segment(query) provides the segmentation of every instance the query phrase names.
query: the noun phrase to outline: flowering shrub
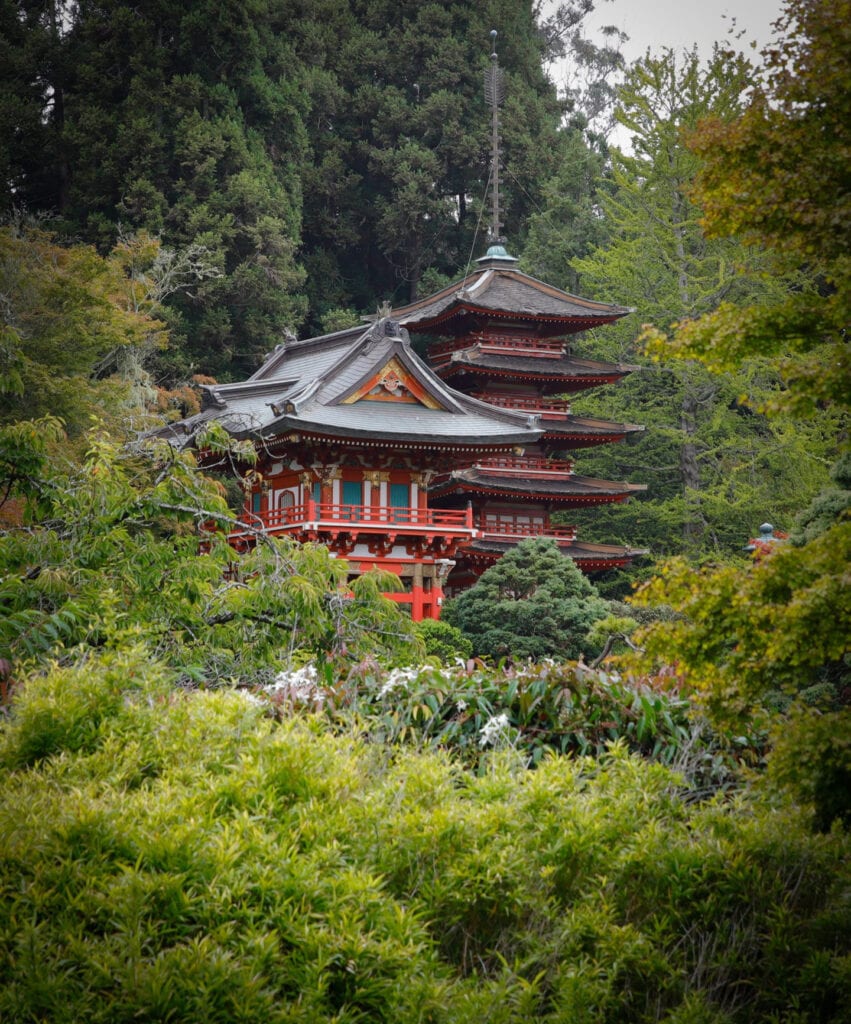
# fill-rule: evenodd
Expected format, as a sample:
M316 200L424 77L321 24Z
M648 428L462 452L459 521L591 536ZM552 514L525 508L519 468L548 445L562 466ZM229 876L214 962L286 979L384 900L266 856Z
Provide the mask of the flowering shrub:
M622 740L629 750L682 771L694 791L703 794L732 782L741 754L753 751L753 743L741 738L726 743L693 714L689 700L679 692L677 676L671 673L653 677L635 677L573 663L548 660L535 664L494 667L458 660L454 666L419 665L383 670L374 663L363 665L339 685L321 688L311 666L278 677L275 683L264 691L279 713L298 708L323 713L340 727L356 721L359 730L377 743L409 743L418 748L443 748L461 754L466 763L476 766L488 751L511 748L519 752L531 766L539 763L547 751L564 754L601 756L614 741Z

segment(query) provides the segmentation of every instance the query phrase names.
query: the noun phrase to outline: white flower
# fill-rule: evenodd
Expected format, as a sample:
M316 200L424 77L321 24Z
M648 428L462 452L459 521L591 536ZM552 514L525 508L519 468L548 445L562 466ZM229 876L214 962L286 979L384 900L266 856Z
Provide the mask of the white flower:
M456 703L456 708L458 712L463 712L467 707L467 702L460 698Z
M480 731L479 745L483 748L491 744L495 744L499 739L505 738L509 727L509 722L507 714L503 713L489 719Z
M324 695L319 685L316 667L312 664L307 664L299 669L280 672L269 686L265 687L266 692L280 699L296 703L312 703L319 705L324 704Z
M408 668L397 668L392 670L378 692L378 698L383 699L392 694L395 690L407 691L409 684L417 679L419 669L410 667Z

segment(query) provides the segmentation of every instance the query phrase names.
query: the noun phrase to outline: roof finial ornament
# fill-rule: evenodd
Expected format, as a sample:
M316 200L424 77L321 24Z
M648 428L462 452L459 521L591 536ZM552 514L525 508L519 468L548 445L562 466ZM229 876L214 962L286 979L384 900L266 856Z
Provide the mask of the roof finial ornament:
M502 223L500 219L499 177L500 162L499 107L504 101L506 89L504 71L499 67L496 49L497 30L493 29L490 33L492 43L491 64L485 71L484 77L485 97L486 103L491 107L492 123L491 184L492 213L487 254L476 261L484 267L496 266L503 269L517 264L518 260L507 252L503 244L504 240L501 234Z
M499 106L503 103L505 96L505 79L503 70L498 66L498 56L496 51L497 29L492 29L490 33L492 49L490 57L492 65L486 69L484 81L486 103L491 107L492 123L492 147L491 162L492 198L491 243L497 245L502 242L499 200L499 173L500 157L499 134Z

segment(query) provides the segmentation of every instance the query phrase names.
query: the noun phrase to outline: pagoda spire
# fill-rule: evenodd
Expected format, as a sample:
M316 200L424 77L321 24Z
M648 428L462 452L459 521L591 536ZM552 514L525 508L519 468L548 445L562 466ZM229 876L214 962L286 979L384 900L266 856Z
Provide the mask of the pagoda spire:
M484 81L485 99L491 110L492 135L491 172L491 191L492 207L490 237L491 245L499 245L503 240L501 233L502 223L500 219L499 186L500 148L499 125L499 106L503 103L505 96L505 78L503 70L499 67L496 49L497 30L493 29L490 33L492 43L491 64L485 71Z

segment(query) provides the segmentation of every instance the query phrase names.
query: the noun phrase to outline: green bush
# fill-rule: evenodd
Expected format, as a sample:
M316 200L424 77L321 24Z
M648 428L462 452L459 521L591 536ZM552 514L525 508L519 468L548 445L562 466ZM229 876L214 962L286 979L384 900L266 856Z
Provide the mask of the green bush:
M475 585L447 603L444 613L447 622L457 627L472 641L475 655L484 657L540 660L545 657L575 659L584 654L597 654L602 645L590 642L589 635L594 623L609 615L609 605L599 597L594 587L570 559L562 554L553 539L527 538L485 571Z
M361 675L353 674L343 688L320 690L303 685L303 671L280 675L278 687L264 692L277 708L320 708L337 727L349 728L354 721L362 734L379 744L409 743L415 746L449 750L471 768L480 765L491 751L511 749L528 764L537 765L547 753L602 756L613 742L622 741L628 750L678 769L693 797L703 797L735 783L741 759L753 760L761 749L760 738L721 736L693 713L690 702L679 693L676 674L636 677L580 664L548 661L537 664L491 666L479 663L438 667L428 664L383 671L372 665Z
M424 644L426 657L435 657L444 664L452 664L458 659L468 660L471 656L473 651L472 642L457 628L442 620L425 619L415 625L415 631Z
M458 1024L584 1021L595 1024L664 1021L729 1023L802 1019L839 1024L848 1009L851 914L848 836L841 830L813 837L795 807L739 795L735 801L690 804L672 770L628 753L622 742L595 758L547 755L531 773L508 742L469 772L447 750L385 749L357 732L331 732L317 714L271 718L268 704L241 692L169 691L166 675L140 657L92 656L85 685L79 667L25 680L1 729L3 774L0 789L0 1019L15 1024L36 1020L101 1024L128 1021L372 1022ZM65 725L59 737L41 710L52 702ZM83 704L95 718L88 733L76 732Z

